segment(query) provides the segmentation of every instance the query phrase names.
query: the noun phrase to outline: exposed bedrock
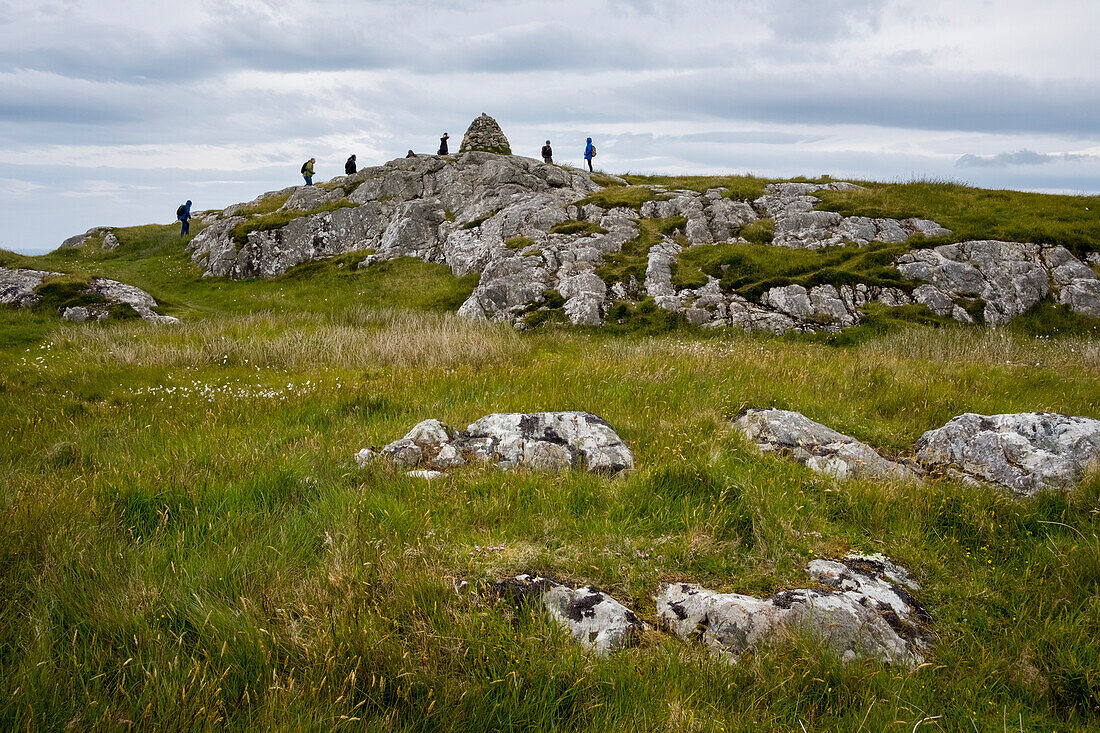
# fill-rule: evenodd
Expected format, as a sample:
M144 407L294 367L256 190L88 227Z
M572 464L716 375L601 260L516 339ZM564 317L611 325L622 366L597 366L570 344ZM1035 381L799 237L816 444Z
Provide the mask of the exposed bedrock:
M635 643L639 634L648 628L632 611L607 594L588 585L573 587L542 577L524 574L501 580L493 585L493 593L518 603L535 602L541 604L554 620L585 648L601 656L625 648Z
M738 429L762 451L786 454L815 471L843 479L855 478L919 480L919 476L911 467L884 458L868 445L814 421L797 412L775 409L761 409L751 408L743 411L734 421L734 426Z
M734 662L740 654L783 639L794 633L804 633L821 640L846 662L865 657L912 668L921 664L931 643L931 616L910 592L920 589L905 570L880 555L850 555L840 560L812 560L807 567L812 580L826 588L788 590L764 599L733 593L720 593L689 583L665 584L655 596L659 625L682 639L699 637L707 649Z
M537 471L562 471L577 467L613 474L634 468L634 454L605 420L586 412L544 412L540 413L495 413L482 417L460 433L435 419L420 422L402 438L378 450L363 449L356 456L361 466L379 456L406 470L424 467L441 470L463 465L472 460L494 464L501 468L525 467Z

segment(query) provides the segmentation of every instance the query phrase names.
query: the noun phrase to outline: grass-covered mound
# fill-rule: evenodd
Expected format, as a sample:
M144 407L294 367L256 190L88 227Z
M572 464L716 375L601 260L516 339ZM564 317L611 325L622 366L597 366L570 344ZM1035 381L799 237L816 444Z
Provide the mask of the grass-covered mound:
M1100 417L1100 341L1088 322L1049 302L1008 328L995 331L938 322L903 323L870 311L858 337L841 343L689 329L646 301L620 310L605 330L552 327L525 333L452 315L475 282L433 265L406 259L357 269L362 253L309 263L273 280L234 282L200 277L174 227L117 228L118 249L80 248L33 259L0 252L0 264L110 277L145 288L185 322L168 330L140 322L68 324L34 310L0 309L0 728L71 729L662 730L1077 730L1100 725L1100 480L1094 475L1073 491L1021 503L995 491L934 481L924 486L828 480L782 458L759 455L728 428L729 419L747 406L792 408L896 457L924 432L963 412L1052 411ZM482 600L457 585L529 571L600 586L652 623L657 585L679 580L757 596L804 585L807 561L851 552L881 552L913 571L937 639L928 664L912 672L861 661L846 666L810 638L786 638L733 666L654 630L636 648L602 660L588 657L541 612ZM621 480L579 473L544 475L471 466L431 484L378 465L359 470L354 451L393 440L422 418L437 417L459 428L489 412L585 409L603 416L634 449L639 470ZM650 240L642 239L611 265L629 277ZM676 235L676 222L649 222L642 237ZM706 271L731 263L688 260L677 276ZM792 255L785 277L811 277L813 268ZM748 258L732 289L762 280ZM830 266L856 267L851 256Z

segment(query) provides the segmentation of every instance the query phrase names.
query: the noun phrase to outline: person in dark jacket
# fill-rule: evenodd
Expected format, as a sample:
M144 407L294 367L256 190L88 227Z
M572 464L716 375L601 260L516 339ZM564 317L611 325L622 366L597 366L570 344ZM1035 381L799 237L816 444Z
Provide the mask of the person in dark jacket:
M416 153L411 149L407 152L406 158L412 158L417 157Z
M180 236L183 237L189 234L189 221L191 217L192 200L188 200L177 209L177 220L181 222L181 231Z
M440 146L437 155L448 155L448 143L449 135L448 133L444 133L440 140Z
M547 140L541 151L541 155L543 159L546 164L553 164L553 153L550 140Z
M310 186L312 185L312 178L314 174L314 168L315 158L311 158L301 167L301 172L305 181L305 185Z
M350 175L355 174L357 170L356 161L356 155L352 154L347 160L345 164L345 174Z
M592 158L595 157L596 153L591 137L588 137L584 154L584 158L587 162L590 172L593 172L592 163Z

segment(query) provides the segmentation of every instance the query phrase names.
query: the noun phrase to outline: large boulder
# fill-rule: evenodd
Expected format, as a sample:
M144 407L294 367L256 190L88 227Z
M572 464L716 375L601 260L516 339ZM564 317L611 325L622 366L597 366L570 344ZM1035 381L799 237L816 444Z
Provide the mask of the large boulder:
M750 408L742 411L735 419L733 424L763 452L777 452L787 454L813 470L840 478L864 478L918 480L918 474L908 466L885 459L869 446L851 437L811 420L800 413L786 410Z
M632 611L605 593L587 585L578 587L567 586L547 578L524 574L499 581L492 587L495 594L518 603L535 602L541 604L554 620L566 630L572 637L589 651L602 655L625 648L635 643L639 634L648 628Z
M850 555L840 560L812 560L807 568L812 579L826 588L788 590L764 599L733 593L719 593L694 584L675 583L662 586L655 598L659 625L682 639L700 637L709 651L734 660L741 654L784 639L793 632L805 633L823 641L846 662L864 657L911 668L921 665L931 642L930 615L909 591L920 589L905 570L881 556Z
M586 412L545 412L541 413L498 413L485 416L458 433L435 419L421 422L402 438L387 445L378 451L363 449L356 456L361 466L380 456L401 468L409 469L424 465L439 470L462 465L474 459L495 464L502 468L523 467L538 471L561 471L582 466L590 471L614 473L634 468L634 458L630 449L603 418Z
M1052 413L1029 413L1001 414L988 416L967 413L956 417L940 428L924 433L916 444L917 458L929 468L943 471L951 475L988 482L1006 488L1019 496L1031 496L1045 489L1069 489L1089 470L1100 466L1100 420Z

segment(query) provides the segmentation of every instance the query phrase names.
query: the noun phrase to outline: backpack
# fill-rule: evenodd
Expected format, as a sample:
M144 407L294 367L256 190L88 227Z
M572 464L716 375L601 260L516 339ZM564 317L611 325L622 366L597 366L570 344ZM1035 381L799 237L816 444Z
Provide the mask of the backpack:
M177 218L185 216L187 212L186 206L181 204L177 210Z
M307 167L309 163L307 160L307 162L303 164L301 168L301 172L303 175L307 173Z
M596 157L596 148L593 146L591 150L591 157Z

